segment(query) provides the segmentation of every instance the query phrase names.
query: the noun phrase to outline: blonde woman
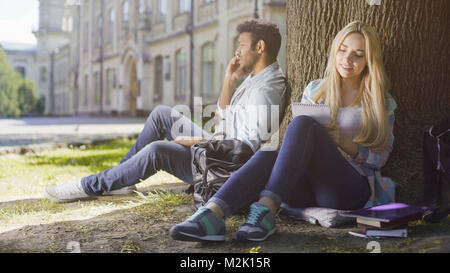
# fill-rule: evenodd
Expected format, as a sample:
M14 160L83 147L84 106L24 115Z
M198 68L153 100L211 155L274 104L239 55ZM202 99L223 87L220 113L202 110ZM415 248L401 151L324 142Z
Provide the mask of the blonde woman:
M387 91L389 87L383 63L380 40L376 31L370 25L357 21L351 23L339 32L333 41L324 79L311 82L303 92L302 103L330 105L331 111L331 124L321 125L309 116L299 116L293 119L285 134L283 143L279 151L259 151L237 172L224 185L210 200L206 206L199 209L191 218L171 228L171 236L178 240L198 240L221 241L225 240L225 227L224 218L256 200L250 207L250 212L247 219L237 232L236 236L238 240L263 241L275 232L275 213L283 201L292 207L324 207L345 210L352 210L392 201L393 187L381 178L379 170L385 164L392 149L394 137L393 132L395 101ZM351 108L353 115L340 126L336 121L338 110L345 107Z

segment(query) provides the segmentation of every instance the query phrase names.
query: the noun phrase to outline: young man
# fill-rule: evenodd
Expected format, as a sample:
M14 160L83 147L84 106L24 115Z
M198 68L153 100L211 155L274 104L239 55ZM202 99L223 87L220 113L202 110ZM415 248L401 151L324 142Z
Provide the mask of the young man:
M280 113L284 106L283 104L285 92L285 77L277 62L277 57L281 43L281 37L278 27L273 23L262 20L249 20L239 25L237 29L239 35L239 47L228 65L221 94L217 104L222 119L216 131L221 131L225 133L226 138L236 138L246 143L255 151L259 149L262 141L268 140L266 127L261 125L274 124L272 119L279 118L257 113L252 106L265 107L278 106ZM151 176L159 170L163 170L176 176L189 184L193 183L190 146L212 137L208 133L175 110L166 106L157 106L149 116L143 130L138 137L136 142L117 166L99 173L61 185L46 188L44 193L45 197L56 202L68 202L101 195L127 194L132 192L136 189L135 184ZM250 74L236 90L236 80ZM174 125L183 130L174 130ZM279 125L279 120L275 120L275 124ZM163 141L166 137L170 141Z

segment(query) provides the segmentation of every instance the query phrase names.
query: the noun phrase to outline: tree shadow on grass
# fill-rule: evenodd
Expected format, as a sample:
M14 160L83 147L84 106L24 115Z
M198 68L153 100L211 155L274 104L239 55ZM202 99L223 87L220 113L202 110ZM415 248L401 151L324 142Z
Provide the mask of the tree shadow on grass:
M135 141L135 139L123 138L125 139L120 139L110 140L101 144L98 144L86 147L85 146L81 149L72 147L70 152L55 153L34 155L28 157L28 166L53 166L64 167L71 166L89 167L92 172L96 173L115 166L119 164L122 159Z
M69 156L47 156L43 155L37 156L31 160L28 164L34 166L53 166L64 167L71 166L75 167L79 166L84 167L88 167L91 172L95 173L100 172L119 164L120 161L123 157L123 152L110 152L106 153L103 153L83 155Z

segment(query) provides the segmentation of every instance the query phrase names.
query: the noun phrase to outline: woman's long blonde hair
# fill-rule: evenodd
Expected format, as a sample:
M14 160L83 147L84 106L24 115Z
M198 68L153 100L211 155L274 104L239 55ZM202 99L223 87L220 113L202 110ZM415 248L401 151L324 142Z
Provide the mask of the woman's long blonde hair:
M374 28L369 25L359 21L354 21L342 29L336 36L332 44L324 79L320 85L317 95L314 99L315 103L325 100L326 104L330 105L331 109L331 122L335 124L341 100L341 77L336 68L336 56L341 45L346 37L352 33L359 33L364 36L366 46L365 53L367 64L361 75L361 82L359 90L351 106L361 105L362 111L362 121L360 133L352 140L376 151L384 149L389 141L390 132L388 112L389 101L387 99L387 92L389 88L389 81L386 75L383 62L381 44L378 34Z

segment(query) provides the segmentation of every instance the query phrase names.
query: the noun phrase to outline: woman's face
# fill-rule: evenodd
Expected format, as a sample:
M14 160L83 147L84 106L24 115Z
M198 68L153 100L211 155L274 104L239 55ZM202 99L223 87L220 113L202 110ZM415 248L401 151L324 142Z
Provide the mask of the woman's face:
M367 64L366 55L365 51L366 47L365 40L363 35L359 33L352 33L347 36L339 47L338 52L336 56L336 68L339 73L343 79L351 79L358 78L364 70Z

